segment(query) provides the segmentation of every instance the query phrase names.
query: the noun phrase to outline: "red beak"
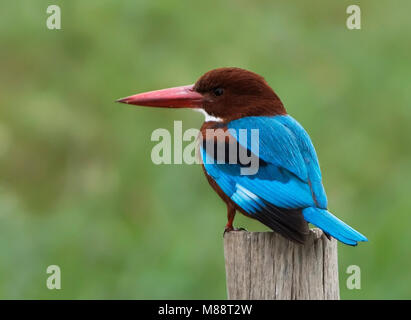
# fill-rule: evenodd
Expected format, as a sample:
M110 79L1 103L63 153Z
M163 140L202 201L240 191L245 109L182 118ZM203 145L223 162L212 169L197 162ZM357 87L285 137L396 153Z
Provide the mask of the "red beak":
M117 100L117 102L142 106L162 107L175 108L198 108L202 106L203 100L203 95L193 90L193 85L189 85L187 86L183 86L159 90L142 93L127 97Z

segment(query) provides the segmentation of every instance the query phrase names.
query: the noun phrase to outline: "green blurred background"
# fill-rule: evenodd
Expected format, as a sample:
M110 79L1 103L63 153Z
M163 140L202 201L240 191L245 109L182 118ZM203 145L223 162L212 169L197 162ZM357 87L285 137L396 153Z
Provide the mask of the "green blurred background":
M411 3L407 1L354 1L362 8L362 29L351 31L346 28L346 9L353 1L316 1L292 3L288 1L160 1L110 0L88 1L17 0L0 3L0 298L38 298L211 299L226 298L222 240L222 233L226 220L225 206L208 185L198 165L153 165L150 156L152 147L151 134L157 128L173 129L173 120L182 120L184 129L201 127L203 116L186 110L153 110L117 104L113 100L138 92L192 83L207 70L223 66L236 66L252 70L264 76L281 98L290 113L301 122L310 134L319 155L331 211L366 235L370 241L355 248L339 245L340 284L342 299L411 299L411 176L410 19ZM362 273L361 290L347 290L345 269L352 264L360 266ZM61 6L62 30L46 29L47 7L53 3ZM62 290L48 290L46 268L53 264L59 265L62 273ZM236 225L252 230L267 230L260 224L238 215Z

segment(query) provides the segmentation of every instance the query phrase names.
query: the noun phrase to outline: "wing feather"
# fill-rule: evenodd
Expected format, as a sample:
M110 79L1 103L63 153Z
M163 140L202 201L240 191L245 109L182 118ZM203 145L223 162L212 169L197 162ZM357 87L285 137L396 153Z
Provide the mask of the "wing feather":
M308 135L302 127L292 118L288 116L277 116L273 117L248 117L232 121L226 126L239 145L260 158L262 165L254 175L243 175L241 169L244 165L240 163L219 163L203 149L204 145L200 148L205 170L216 182L226 195L244 211L276 231L297 242L303 242L308 231L307 223L302 214L302 209L307 207L326 206L327 200L321 181L321 174L314 148ZM251 138L253 128L258 130L258 147ZM246 135L241 135L239 130L247 130ZM243 140L240 136L248 138Z

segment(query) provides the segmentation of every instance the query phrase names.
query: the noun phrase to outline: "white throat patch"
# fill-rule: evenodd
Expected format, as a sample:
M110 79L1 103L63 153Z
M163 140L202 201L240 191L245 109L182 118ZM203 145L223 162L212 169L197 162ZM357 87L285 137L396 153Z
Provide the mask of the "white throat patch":
M209 115L204 109L198 108L200 109L191 109L193 110L201 113L204 114L205 118L205 122L222 122L223 120L223 119Z

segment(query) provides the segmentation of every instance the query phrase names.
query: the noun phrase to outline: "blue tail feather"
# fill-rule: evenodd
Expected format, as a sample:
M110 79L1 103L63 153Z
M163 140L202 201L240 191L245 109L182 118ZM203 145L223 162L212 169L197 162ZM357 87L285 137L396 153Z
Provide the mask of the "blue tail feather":
M366 237L336 217L325 209L316 208L312 207L307 208L303 209L303 215L306 221L307 221L318 227L338 240L346 244L355 246L360 241L369 241Z

